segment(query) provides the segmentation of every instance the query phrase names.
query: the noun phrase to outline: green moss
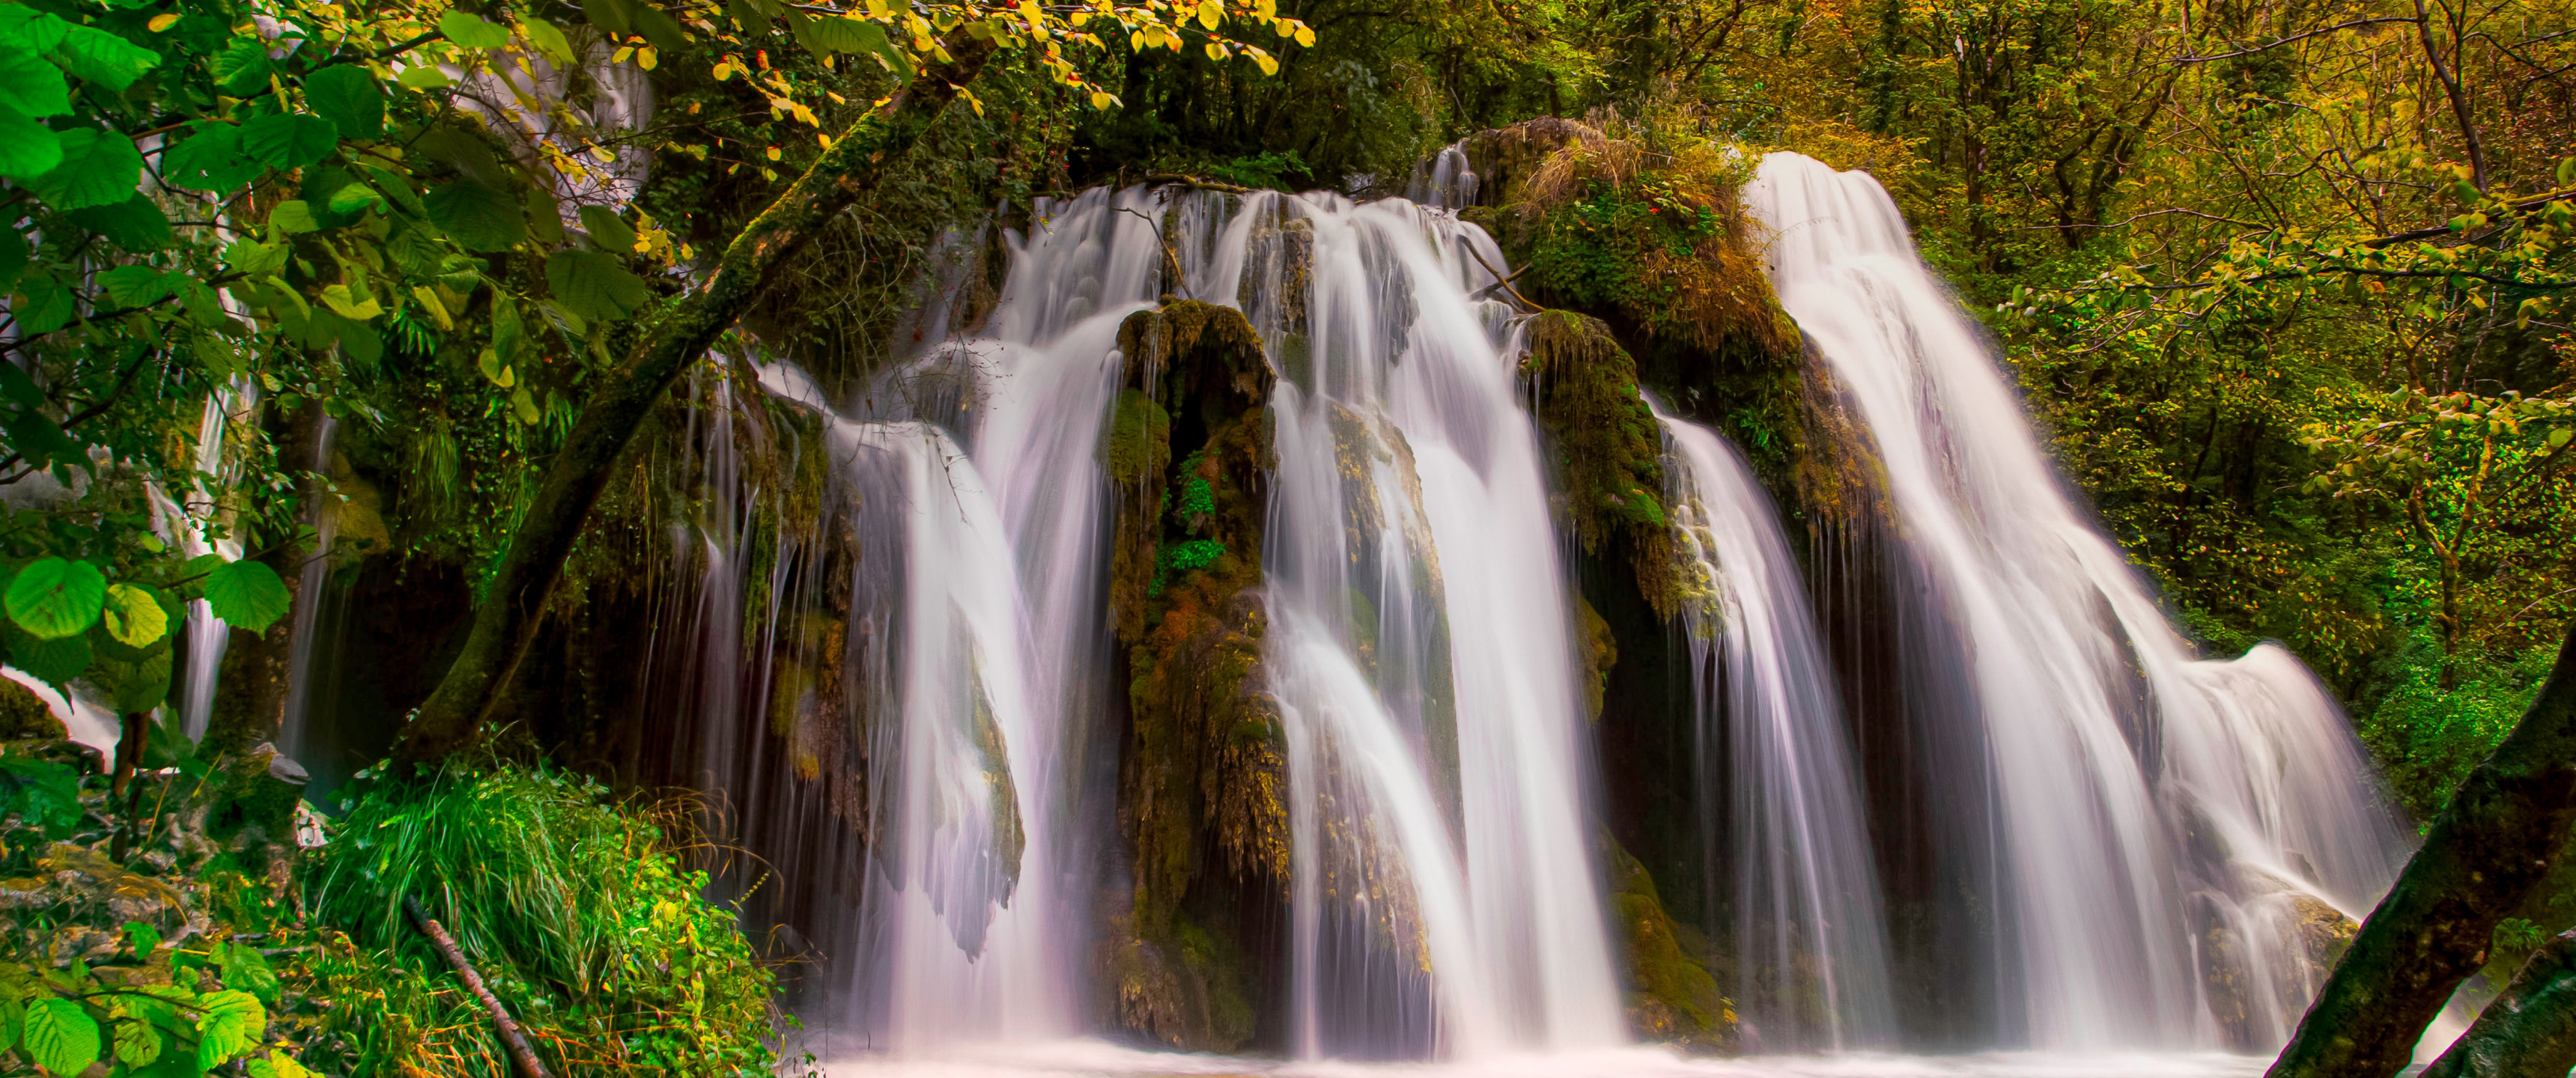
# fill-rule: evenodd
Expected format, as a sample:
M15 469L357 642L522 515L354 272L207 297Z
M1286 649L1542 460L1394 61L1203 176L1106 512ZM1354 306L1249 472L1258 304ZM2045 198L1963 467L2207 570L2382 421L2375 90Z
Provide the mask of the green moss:
M1113 482L1127 486L1134 486L1158 476L1168 459L1169 447L1170 416L1160 403L1137 389L1128 389L1120 392L1103 446L1102 457L1106 471Z
M1623 849L1610 842L1607 849L1612 879L1612 902L1625 948L1630 1026L1646 1038L1698 1048L1721 1048L1733 1039L1736 1018L1732 1003L1721 994L1706 965L1685 946L1685 936L1665 911L1651 874Z
M1642 591L1666 618L1674 610L1674 575L1668 555L1670 514L1664 502L1661 430L1639 391L1635 362L1599 319L1566 311L1545 311L1531 318L1524 364L1555 465L1557 509L1566 517L1585 553L1597 553L1612 534L1625 532L1635 544L1634 564Z

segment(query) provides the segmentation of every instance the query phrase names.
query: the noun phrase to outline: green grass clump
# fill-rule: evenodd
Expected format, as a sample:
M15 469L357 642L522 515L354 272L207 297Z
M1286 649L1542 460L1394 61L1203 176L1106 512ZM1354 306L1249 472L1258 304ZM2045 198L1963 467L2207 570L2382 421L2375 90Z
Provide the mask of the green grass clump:
M782 1020L772 1008L773 973L758 961L729 909L701 898L708 878L681 865L664 826L678 810L612 805L602 785L542 769L503 766L483 774L406 790L380 788L357 800L305 878L309 909L351 942L316 960L315 973L364 1016L346 1031L351 1073L505 1076L508 1062L484 1017L425 938L406 922L401 900L411 896L446 927L557 1074L766 1075L778 1059L771 1043Z

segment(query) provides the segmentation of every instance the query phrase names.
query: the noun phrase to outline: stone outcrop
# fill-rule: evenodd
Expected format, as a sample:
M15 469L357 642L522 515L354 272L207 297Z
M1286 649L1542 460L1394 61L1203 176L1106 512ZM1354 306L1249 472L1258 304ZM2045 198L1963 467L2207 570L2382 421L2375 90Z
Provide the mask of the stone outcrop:
M1160 1045L1197 1050L1234 1051L1255 1037L1263 968L1274 965L1245 941L1262 933L1257 911L1284 909L1290 876L1286 762L1279 717L1262 671L1261 646L1267 627L1260 568L1272 436L1267 406L1273 379L1259 339L1241 312L1180 299L1130 317L1120 329L1125 378L1101 451L1118 498L1110 589L1112 620L1128 674L1128 723L1120 767L1119 823L1132 851L1133 902L1113 914L1102 958L1113 1019L1133 1034Z

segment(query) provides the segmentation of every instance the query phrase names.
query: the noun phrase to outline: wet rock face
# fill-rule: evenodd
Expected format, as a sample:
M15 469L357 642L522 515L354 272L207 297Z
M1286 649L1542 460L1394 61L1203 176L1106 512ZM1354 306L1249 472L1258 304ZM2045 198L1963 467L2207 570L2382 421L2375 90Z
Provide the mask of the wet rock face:
M1260 987L1279 965L1266 911L1285 909L1289 872L1286 766L1280 722L1262 670L1261 648L1267 625L1260 566L1271 436L1267 405L1273 379L1258 337L1239 311L1191 300L1132 315L1119 332L1126 377L1101 451L1119 500L1110 588L1113 622L1128 670L1128 731L1122 747L1118 817L1132 851L1133 901L1111 917L1100 957L1113 1023L1154 1044L1194 1050L1235 1051L1258 1037Z

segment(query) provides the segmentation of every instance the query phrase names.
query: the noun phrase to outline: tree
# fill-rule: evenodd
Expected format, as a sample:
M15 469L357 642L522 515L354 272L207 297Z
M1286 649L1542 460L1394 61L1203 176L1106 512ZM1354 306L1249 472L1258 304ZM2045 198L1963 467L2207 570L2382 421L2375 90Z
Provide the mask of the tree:
M2571 627L2549 680L2521 723L2455 793L2386 897L2373 910L2269 1072L2271 1078L2385 1078L2405 1067L2422 1032L2460 984L2484 964L2496 925L2540 885L2576 823L2576 627Z

